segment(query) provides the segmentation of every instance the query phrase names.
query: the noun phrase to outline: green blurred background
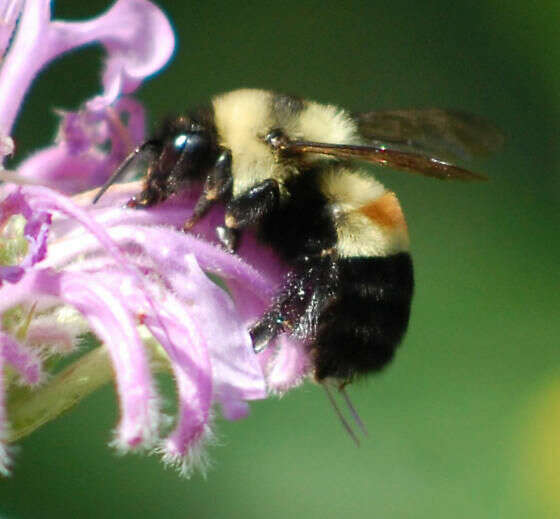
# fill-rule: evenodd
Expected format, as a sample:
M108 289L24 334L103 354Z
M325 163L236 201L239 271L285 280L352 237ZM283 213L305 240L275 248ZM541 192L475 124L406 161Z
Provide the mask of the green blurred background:
M371 434L357 449L340 426L321 389L308 384L282 398L255 403L247 420L232 423L216 420L221 446L209 449L214 465L205 481L199 474L187 481L162 466L157 457L118 456L107 445L118 416L113 388L104 388L63 417L22 441L13 478L0 481L0 516L10 518L91 517L235 518L239 517L374 518L560 518L560 472L559 231L560 172L557 140L560 134L560 3L556 1L381 0L336 2L314 1L221 3L165 1L161 3L172 18L179 38L175 59L165 72L146 84L139 94L154 119L204 101L216 93L247 86L270 88L358 110L432 106L464 109L485 116L502 128L508 140L500 153L471 165L492 178L487 184L447 184L383 170L378 177L398 193L407 214L415 259L417 287L409 333L393 365L381 375L350 387L350 392ZM74 107L98 91L99 50L91 48L60 60L39 78L29 98L16 133L21 154L49 142L56 127L52 107ZM108 3L92 0L83 5L67 0L55 4L58 17L81 18L97 14Z

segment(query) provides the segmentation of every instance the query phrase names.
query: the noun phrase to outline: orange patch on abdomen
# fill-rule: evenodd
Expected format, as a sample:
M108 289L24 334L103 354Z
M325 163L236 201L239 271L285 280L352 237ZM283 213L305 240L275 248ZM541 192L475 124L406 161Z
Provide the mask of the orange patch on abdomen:
M395 194L389 191L371 203L361 207L358 211L364 215L373 222L383 227L394 229L406 229L406 222L399 202Z

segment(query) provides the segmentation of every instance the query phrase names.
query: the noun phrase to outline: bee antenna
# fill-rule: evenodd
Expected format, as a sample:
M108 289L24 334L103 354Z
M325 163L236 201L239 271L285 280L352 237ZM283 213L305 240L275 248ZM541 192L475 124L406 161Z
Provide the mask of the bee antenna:
M343 386L338 390L343 397L347 406L347 407L351 414L355 422L362 431L365 436L368 436L368 432L366 427L352 403L348 394L344 386Z
M323 383L322 385L333 408L339 419L341 423L345 429L357 446L361 445L360 444L359 440L355 433L346 419L343 415L327 384Z
M148 150L152 152L156 152L160 148L161 144L158 140L148 140L136 148L125 158L114 172L100 189L94 198L91 204L96 204L107 189L120 179L120 178L126 171L131 162L140 154Z

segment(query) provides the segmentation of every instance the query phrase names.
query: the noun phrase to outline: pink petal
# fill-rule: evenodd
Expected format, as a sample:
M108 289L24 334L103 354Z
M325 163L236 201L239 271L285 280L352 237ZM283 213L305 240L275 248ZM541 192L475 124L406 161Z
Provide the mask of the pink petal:
M147 227L159 223L181 226L188 216L196 198L196 194L189 193L146 211L120 209L122 205L141 188L138 183L117 186L108 192L100 207L96 207L96 213L106 226L122 224L110 229L111 236L120 243L137 240L137 224L143 224L145 237L140 245L145 248L148 255L156 257L167 250L167 256L176 259L182 258L184 254L191 253L195 255L199 264L206 270L217 274L226 279L235 299L237 311L246 327L264 312L275 294L280 281L287 271L287 267L277 260L273 252L259 244L249 235L245 235L238 256L225 253L222 248L214 245L206 240L215 242L214 227L223 221L223 210L217 207L194 230L204 238L203 240L192 234L173 236L174 231ZM307 353L300 341L283 335L276 343L257 356L260 365L266 369L269 388L274 391L283 392L301 382L311 368ZM77 254L80 243L77 239L74 251L71 244L64 248L64 254ZM103 204L116 206L107 208ZM163 249L161 243L167 244Z
M97 41L102 42L108 51L107 68L103 80L105 90L104 105L111 104L120 92L129 93L136 88L139 82L161 69L169 60L173 53L175 41L173 30L167 18L159 8L147 0L118 0L106 13L88 21L74 22L52 21L49 35L50 51L50 59L73 48Z
M46 0L26 0L19 20L18 27L8 53L6 55L0 69L0 135L10 135L12 127L25 95L29 88L32 81L37 73L49 59L48 52L49 46L45 39L45 33L50 17L50 2Z
M26 199L21 192L21 189L17 188L9 193L4 199L0 201L0 227L4 225L14 215L20 214L27 219L31 217L32 211Z
M103 76L104 95L89 102L90 109L113 103L121 92L126 94L134 91L142 81L162 68L173 55L175 39L172 27L162 11L153 4L144 0L119 0L106 14L91 22L91 27L82 26L79 32L86 33L90 31L95 34L94 38L103 42L107 49L108 55Z
M99 151L93 150L78 154L72 154L65 143L59 143L36 152L20 164L17 172L23 176L53 187L64 193L71 194L90 188L94 185L99 185L106 177L107 168L105 155Z
M25 269L44 259L46 255L48 234L51 222L51 215L45 212L33 212L20 189L17 189L12 192L0 202L0 227L6 223L11 216L18 214L23 215L27 221L24 230L24 235L29 243L28 250L26 255L19 265L9 266L0 266L0 286L3 279L12 283L19 281Z
M2 286L2 281L7 281L10 283L17 283L25 273L25 269L21 267L16 265L17 266L0 266L0 286Z
M311 367L309 358L301 342L290 338L285 335L281 335L276 339L275 344L270 346L269 350L277 349L275 357L269 364L270 368L267 374L267 380L270 390L277 393L282 393L302 383L304 379L309 373Z
M0 60L6 51L10 42L11 37L23 5L23 0L4 0L0 7Z
M256 356L253 352L245 321L239 318L237 310L228 295L211 281L198 266L198 260L204 261L205 257L199 250L203 246L222 256L225 261L240 263L239 259L211 245L171 229L133 226L120 226L108 229L111 237L123 247L133 243L137 254L141 257L149 257L155 264L155 269L184 303L192 319L200 325L211 355L217 394L225 405L237 406L234 400L265 398L266 394L262 371ZM72 240L65 240L63 245L51 254L47 264L53 266L65 264L74 254L92 253L97 245L86 237L78 237ZM223 273L224 269L214 264L205 264L205 268ZM237 267L236 274L243 271ZM247 270L248 275L252 275L252 270ZM252 298L261 297L253 293ZM192 253L194 248L197 258ZM160 308L165 308L160 301ZM63 256L57 255L59 250Z
M5 387L4 376L6 363L12 365L20 375L25 383L32 385L38 383L41 377L41 365L39 360L33 352L20 344L14 339L5 333L0 332L0 474L5 476L9 475L11 461L9 453L9 448L7 444L8 434L8 423L6 414L5 399Z
M90 109L101 110L113 103L122 92L127 93L133 91L142 80L153 74L166 64L172 55L174 46L174 36L170 23L160 9L146 0L119 0L104 14L90 20L77 22L51 21L50 0L26 0L14 40L0 70L0 135L9 135L25 95L37 73L51 61L65 52L84 45L100 42L105 46L108 53L106 69L103 79L104 94L90 102Z
M184 458L204 438L208 425L209 415L212 398L212 369L207 350L207 345L194 324L188 320L180 322L176 320L172 323L167 323L172 342L176 346L169 351L169 344L157 323L148 318L146 322L154 336L168 350L177 385L179 400L179 419L175 429L164 442L163 450L168 460Z
M39 212L32 215L27 221L24 230L24 235L29 243L28 252L21 264L22 267L29 267L41 261L45 258L47 250L47 240L52 216L48 213Z
M161 319L165 322L166 334L161 326L160 321L148 313L142 316L142 321L167 352L177 385L179 416L175 429L163 443L162 451L166 462L177 465L185 474L191 470L200 447L209 432L208 422L213 396L213 371L206 341L202 334L200 325L194 321L185 305L169 294L160 299L162 315ZM137 306L145 307L143 293L132 289L126 300L130 312L138 314ZM105 271L100 276L112 285L117 284L121 276L116 270ZM162 289L154 286L152 291Z
M72 305L82 313L92 328L108 348L114 367L118 393L121 406L121 419L117 430L116 445L122 448L131 448L140 444L149 445L153 444L157 438L158 418L158 399L153 383L146 353L136 330L136 326L125 306L124 301L92 276L83 273L69 272L56 273L42 269L36 269L27 273L18 284L3 287L0 303L0 313L7 309L24 301L35 301L41 296L51 296Z
M50 210L62 213L70 217L71 219L80 224L94 236L102 247L115 261L140 287L143 286L143 280L141 275L130 263L110 237L104 227L96 222L88 213L76 205L68 198L48 188L36 186L28 186L22 189L33 209L37 211L43 211ZM152 300L147 298L157 316L156 308Z
M38 384L42 376L40 359L33 350L21 344L4 332L0 332L0 355L4 361L14 367L20 375L25 383L29 385L33 385Z
M176 265L170 278L172 285L181 298L193 302L189 309L198 326L203 330L209 350L212 366L216 397L224 407L235 407L239 401L266 398L266 390L262 371L252 348L251 339L245 326L236 314L234 303L225 292L211 281L201 269L193 254L182 257L187 274L180 271L180 265Z
M73 194L102 184L117 167L133 148L143 141L145 129L145 116L143 106L134 99L126 97L118 100L114 105L96 113L86 109L63 113L56 144L38 151L22 162L18 168L18 173L29 179L34 180L68 194Z
M128 262L126 257L121 252L119 248L112 240L103 226L100 225L83 210L73 203L70 199L51 190L43 187L30 186L25 188L25 193L34 209L39 210L50 207L52 210L64 213L72 219L78 222L94 236L95 236L105 251L113 258L123 271L129 274L130 278L140 287L144 287L144 280L140 273ZM157 306L149 294L146 294L146 298L151 309L154 315L158 318ZM161 323L164 330L165 326Z
M8 445L7 446L8 434L8 424L6 412L5 393L5 385L4 381L5 363L3 356L0 354L0 474L6 476L10 475L11 458Z
M114 366L121 410L121 416L114 445L125 450L140 445L148 446L153 445L157 438L158 428L158 398L152 379L148 361L142 342L137 334L136 325L121 298L106 287L93 283L88 276L75 273L61 274L60 296L79 310L89 322L92 328L108 349Z

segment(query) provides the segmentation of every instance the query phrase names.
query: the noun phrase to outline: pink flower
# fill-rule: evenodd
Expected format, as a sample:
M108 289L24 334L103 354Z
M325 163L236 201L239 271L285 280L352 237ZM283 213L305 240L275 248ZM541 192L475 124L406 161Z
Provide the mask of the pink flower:
M205 464L204 445L211 437L212 407L219 406L225 419L235 420L247 416L249 400L266 398L268 392L282 392L299 383L309 371L309 362L301 344L282 336L262 354L254 355L247 327L265 311L286 271L271 252L247 235L237 256L225 252L214 240L214 227L223 220L223 210L215 209L196 228L196 235L178 231L192 213L197 193L189 193L148 210L123 209L124 203L141 189L137 183L114 186L96 206L91 205L93 191L71 199L60 193L73 194L101 184L134 146L144 139L144 114L141 105L131 97L120 97L134 91L141 81L163 67L173 53L174 40L170 25L160 10L146 0L118 0L105 14L85 22L51 21L48 0L28 0L23 4L13 0L0 14L6 22L0 28L0 50L8 49L0 69L0 156L14 152L10 134L25 94L36 74L54 58L76 47L100 41L107 51L102 94L84 104L77 112L61 114L60 132L55 143L22 162L15 173L0 172L8 180L20 179L21 187L8 183L0 186L0 315L5 326L0 332L0 472L8 473L10 459L7 445L11 440L5 396L17 379L15 375L4 376L3 366L10 363L23 386L35 386L51 374L51 380L31 393L39 399L43 388L56 387L58 400L64 399L64 378L48 372L41 360L74 351L81 335L90 329L104 343L113 367L120 406L120 417L113 444L122 451L146 447L163 453L164 460L178 466L184 475ZM153 355L165 360L177 384L178 413L172 430L166 428L150 365ZM207 276L215 274L228 287L227 292ZM19 14L18 30L12 35ZM72 366L77 370L83 357ZM110 140L110 152L103 144Z

